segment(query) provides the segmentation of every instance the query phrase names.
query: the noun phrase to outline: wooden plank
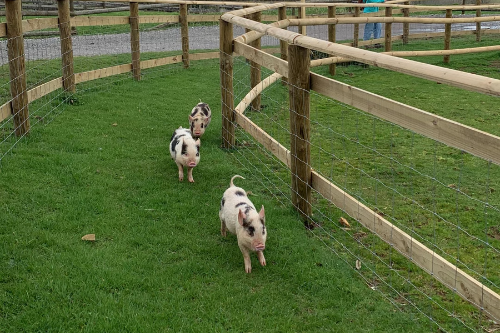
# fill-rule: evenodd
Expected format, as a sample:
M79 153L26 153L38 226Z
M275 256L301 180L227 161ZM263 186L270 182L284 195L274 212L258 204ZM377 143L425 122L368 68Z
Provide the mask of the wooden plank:
M179 16L177 15L150 15L152 16L146 15L148 16L140 16L139 18L139 22L140 24L153 23L179 23Z
M54 18L38 18L23 20L22 23L23 33L29 32L30 31L46 29L53 28L58 28L58 18L56 17Z
M218 59L220 55L220 52L216 51L218 52L207 52L190 54L190 59L193 60L203 60L214 59Z
M77 17L71 17L71 26L77 27L82 26L88 26L111 25L129 25L129 16L79 16Z
M200 22L218 22L220 17L220 15L189 15L188 14L187 19L189 23Z
M340 82L312 73L311 78L311 89L319 93L343 103L347 104L403 127L452 147L463 150L493 163L500 165L500 138L490 134L427 112Z
M262 80L260 84L251 89L235 108L235 112L243 114L246 108L250 105L252 101L268 87L282 77L279 73L275 73Z
M240 42L234 41L234 53L240 55L244 55L247 59L274 71L288 78L288 62L273 56L261 50L258 50L252 47Z
M171 64L178 63L182 62L182 55L178 55L174 56L155 59L141 61L141 68L145 69Z
M384 52L382 53L400 57L426 56L437 55L449 55L466 54L486 52L496 51L500 51L500 45L496 45L492 46L489 46L473 48L458 49L444 50L418 51L401 51Z
M313 170L312 175L312 186L324 197L363 225L416 264L452 290L456 290L457 294L477 307L481 307L494 318L500 318L500 296L492 290L482 284L466 273L437 254L415 239L410 236L338 187Z
M126 73L132 71L132 64L122 64L124 65L119 65L111 67L104 68L80 73L76 73L75 76L76 83L80 83L97 79L115 75Z
M29 103L30 103L56 90L63 87L62 82L62 77L59 77L38 86L32 89L28 90L27 95L28 93L28 99Z
M12 114L12 112L11 101L8 101L8 102L0 106L0 123L11 116Z

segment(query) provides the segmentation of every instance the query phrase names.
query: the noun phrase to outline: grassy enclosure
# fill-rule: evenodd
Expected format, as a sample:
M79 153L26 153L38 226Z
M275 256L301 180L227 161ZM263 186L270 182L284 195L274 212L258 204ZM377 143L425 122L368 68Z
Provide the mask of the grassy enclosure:
M267 331L271 332L294 331L420 331L496 331L499 324L469 303L431 277L433 271L426 272L331 203L317 191L312 196L314 230L305 229L291 202L290 171L250 135L236 125L235 149L221 149L221 109L218 60L191 61L189 68L183 68L179 51L141 52L141 61L160 59L172 65L142 69L140 82L136 82L126 70L131 54L74 58L75 73L113 66L125 73L78 84L77 94L64 93L59 89L30 104L33 131L21 141L12 134L12 119L2 123L0 149L1 265L0 284L0 331L97 331L108 330L141 331ZM434 141L322 95L311 92L311 167L409 235L495 291L499 290L500 229L498 225L500 172L497 165ZM499 136L498 97L484 95L353 62L337 66L336 80ZM265 250L268 266L262 269L253 255L253 273L244 274L243 261L234 236L220 237L218 214L221 196L234 173L245 176L235 182L247 190L256 206L265 205L270 236ZM177 169L168 152L168 142L175 127L187 125L187 114L199 100L209 103L215 116L202 141L201 162L194 170L195 184L177 182ZM244 114L286 147L290 146L290 115L287 86L277 82L263 92L260 110L247 109ZM443 56L419 57L414 60L500 79L498 51L452 57L451 63L443 63ZM60 76L60 60L27 60L28 89ZM234 57L234 99L237 104L251 88L249 79L253 64L242 57ZM114 25L79 27L77 33L105 41L131 29L122 20L109 19ZM405 44L395 39L392 50L442 50L442 38L426 38ZM452 46L458 48L498 45L496 34L485 34L479 43L473 35L454 36ZM163 17L161 23L140 23L141 34L158 29L177 31L181 25ZM1 67L1 96L9 98L8 64ZM196 39L213 21L190 24ZM180 41L182 34L154 42L164 46ZM83 242L80 237L95 232L97 242ZM316 73L330 77L327 66L312 69ZM97 16L128 16L125 12ZM346 218L350 225L339 224L339 218ZM263 78L273 73L263 67ZM15 144L5 152L2 145ZM307 14L325 14L314 9ZM308 27L308 32L316 34L315 27ZM191 55L204 50L189 49ZM264 47L277 46L275 40ZM155 14L141 11L140 16Z
M78 331L97 332L102 330L196 332L217 331L307 331L330 330L350 332L370 327L374 330L404 332L422 324L409 314L397 311L388 303L383 302L379 293L371 290L340 260L313 238L288 206L270 198L266 189L241 168L231 152L220 150L220 122L218 90L218 68L216 62L210 61L186 70L176 70L164 76L138 83L130 80L75 96L76 104L64 106L64 112L17 147L1 168L0 187L2 202L1 260L2 264L0 326L2 331ZM245 274L241 255L233 235L224 240L219 233L218 209L221 197L232 175L237 173L247 177L236 183L254 194L250 197L256 205L265 204L269 234L266 252L269 265L263 269L253 257L254 271L249 275ZM202 139L201 162L194 170L195 183L178 183L176 166L168 155L168 141L174 129L187 123L187 114L200 98L212 107L215 118ZM87 233L96 233L96 243L87 243L79 239Z

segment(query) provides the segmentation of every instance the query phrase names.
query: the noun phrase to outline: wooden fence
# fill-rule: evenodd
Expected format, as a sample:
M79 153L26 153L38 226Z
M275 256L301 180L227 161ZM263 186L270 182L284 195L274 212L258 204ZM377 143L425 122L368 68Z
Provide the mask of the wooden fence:
M182 62L185 67L190 67L190 61L220 57L221 89L223 122L222 137L224 147L233 147L235 142L234 123L239 124L292 170L293 204L309 224L311 188L316 190L386 241L391 241L395 248L425 270L437 272L434 277L447 286L456 286L460 295L472 303L479 306L496 319L500 319L500 299L499 295L433 252L385 219L327 180L310 168L309 127L309 103L307 95L294 93L294 89L317 92L448 145L465 151L500 165L500 138L426 112L329 79L308 71L311 65L329 65L331 73L335 73L335 62L352 60L490 95L500 96L500 81L475 75L429 65L391 56L440 54L446 56L459 53L498 50L498 46L477 49L451 50L450 39L452 34L475 33L479 39L483 32L479 23L491 20L500 21L498 17L450 18L450 7L377 4L386 8L385 17L361 16L359 9L342 17L336 17L336 7L359 8L362 4L281 3L266 5L248 2L237 5L250 7L221 15L188 16L187 6L195 4L225 5L229 2L197 1L155 1L179 5L179 16L163 15L139 16L139 5L148 1L122 1L129 3L130 17L96 17L88 16L70 17L69 0L58 0L58 18L32 19L22 20L21 0L7 0L6 5L6 23L0 23L0 37L7 37L12 99L0 107L0 121L12 116L17 135L22 136L30 132L29 103L53 91L61 88L70 93L74 92L79 83L122 73L132 73L136 80L140 79L142 69ZM103 25L130 24L132 63L74 74L73 65L71 27ZM257 103L261 91L271 82L280 78L290 82L289 102L295 114L292 143L290 149L284 147L244 116L243 111L248 103ZM63 75L27 91L26 84L23 32L59 27L61 42ZM146 23L168 23L180 23L182 34L182 54L144 61L140 61L138 25ZM412 37L422 38L431 34L411 36L406 28L401 36L392 36L390 26L393 22L412 23L441 23L446 25L444 50L432 51L392 52L392 40L402 39L406 44ZM220 52L190 54L189 49L188 24L192 22L213 22L219 20L220 26ZM233 80L233 53L253 62L252 91L238 106L234 107ZM359 23L382 22L387 24L384 39L358 43ZM285 30L289 26L304 26L326 24L329 28L329 41L323 41ZM306 18L303 10L295 17L286 17L286 7L302 8L311 7L328 7L328 17ZM335 43L335 27L339 24L351 24L355 26L352 43L345 45ZM409 17L410 11L427 10L446 10L449 18L431 19ZM280 49L261 51L258 40L264 35L274 36L280 40ZM451 32L449 25L460 22L477 22L476 32ZM374 53L351 47L384 41L385 53ZM453 10L499 9L499 5L453 6ZM310 62L309 50L321 51L333 57ZM259 66L273 70L276 74L260 82ZM232 27L236 24L249 30L245 35L234 38ZM258 15L265 10L276 10L278 15ZM270 52L281 52L281 58L273 57ZM251 14L254 20L243 17ZM400 18L391 15L404 14Z
M463 150L500 166L500 138L478 130L330 79L310 72L309 50L315 50L438 82L444 83L472 91L500 96L500 81L476 75L392 57L386 54L368 53L358 49L315 39L282 29L292 22L299 24L326 24L339 22L337 18L323 19L295 20L269 25L247 19L255 12L283 7L283 4L257 6L224 14L221 18L221 84L223 119L223 138L225 147L233 147L235 143L234 122L241 127L292 170L292 202L308 226L311 212L311 189L315 190L332 203L344 211L427 272L432 272L435 278L474 305L484 310L493 318L500 319L500 295L487 287L403 231L312 169L309 142L310 135L308 94L303 92L313 91L359 109L450 146ZM286 148L261 129L243 114L246 107L265 87L282 76L286 77L289 83L290 127L290 149ZM274 71L275 75L269 77L263 85L255 86L237 107L233 108L232 65L231 59L233 53ZM276 37L288 45L287 61L270 55L248 44L265 34ZM245 35L232 39L233 23L252 31ZM386 51L391 44L386 42ZM445 43L449 47L449 38ZM349 19L353 23L358 21Z

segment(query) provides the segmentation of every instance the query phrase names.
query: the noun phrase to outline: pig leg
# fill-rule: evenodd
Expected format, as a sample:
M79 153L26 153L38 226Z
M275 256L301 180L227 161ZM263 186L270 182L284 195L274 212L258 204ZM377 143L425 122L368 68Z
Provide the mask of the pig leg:
M183 181L184 174L183 169L183 168L182 164L178 163L176 163L178 167L179 173L179 181Z
M251 261L250 256L248 251L249 250L242 246L240 246L240 249L242 253L244 258L244 262L245 268L246 273L251 273Z
M226 237L227 228L225 223L224 220L221 219L221 235L224 237Z
M264 256L263 251L258 251L257 254L259 261L262 266L266 266L266 261Z
M193 168L189 168L188 166L188 181L192 183L194 182L194 180L192 174Z

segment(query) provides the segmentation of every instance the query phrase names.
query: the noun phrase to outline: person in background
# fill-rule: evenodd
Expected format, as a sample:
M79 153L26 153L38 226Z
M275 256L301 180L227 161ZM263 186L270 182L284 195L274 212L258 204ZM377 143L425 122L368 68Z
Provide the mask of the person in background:
M381 34L382 24L380 23L366 23L364 29L363 41L364 40L370 40L373 34L373 38L376 39L380 38ZM364 7L363 12L364 13L374 13L379 11L379 7ZM385 1L383 0L363 0L363 3L382 3ZM378 48L382 47L382 45L378 43L374 47Z

